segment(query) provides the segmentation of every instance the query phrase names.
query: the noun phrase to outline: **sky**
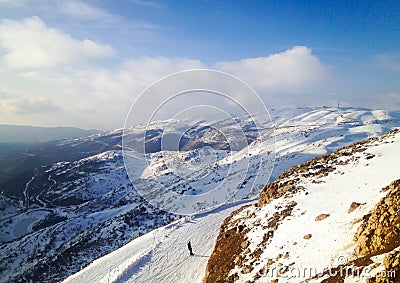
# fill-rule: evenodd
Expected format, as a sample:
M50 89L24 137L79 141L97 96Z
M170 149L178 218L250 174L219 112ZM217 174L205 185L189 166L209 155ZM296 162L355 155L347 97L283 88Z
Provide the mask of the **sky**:
M236 76L250 85L259 95L267 108L337 105L377 109L400 110L400 1L296 1L292 0L272 1L158 1L134 0L104 1L0 0L0 124L14 124L44 126L74 126L82 128L110 129L123 127L128 112L132 104L149 85L172 73L193 69L215 69Z

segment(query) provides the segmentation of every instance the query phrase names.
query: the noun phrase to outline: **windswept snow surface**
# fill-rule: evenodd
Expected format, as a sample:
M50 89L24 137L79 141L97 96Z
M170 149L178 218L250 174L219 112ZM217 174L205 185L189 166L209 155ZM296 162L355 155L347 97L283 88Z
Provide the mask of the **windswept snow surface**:
M247 202L238 202L225 205L213 211L197 215L191 218L183 218L163 227L157 229L133 240L121 248L95 261L84 269L63 281L76 283L87 282L191 282L201 282L204 274L207 261L213 249L220 225L224 219L234 210L245 204ZM187 246L189 239L193 248L194 256L190 256Z

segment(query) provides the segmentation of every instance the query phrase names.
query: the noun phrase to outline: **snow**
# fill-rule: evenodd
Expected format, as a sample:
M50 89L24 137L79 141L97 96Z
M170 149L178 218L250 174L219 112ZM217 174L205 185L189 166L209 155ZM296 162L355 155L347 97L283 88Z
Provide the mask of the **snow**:
M400 176L396 166L400 155L400 133L382 142L377 142L366 150L355 154L360 159L353 160L344 165L338 165L335 171L320 179L321 183L316 184L305 178L299 183L307 189L300 191L290 199L280 198L261 208L250 206L234 217L246 219L246 215L252 212L256 213L256 219L245 220L251 228L258 219L262 224L269 218L265 215L270 215L277 211L277 207L283 207L290 201L298 202L291 216L284 219L275 232L274 236L263 251L260 262L253 263L254 271L248 274L242 274L238 282L254 279L255 272L265 265L268 258L274 258L279 254L289 252L290 256L279 260L286 267L294 262L295 270L314 269L319 272L327 268L336 266L343 260L349 261L355 259L353 237L363 216L368 213L385 194L381 189ZM184 218L135 239L123 247L95 261L86 268L65 280L66 282L202 282L207 261L212 251L221 221L234 210L240 207L243 203L225 205L217 210L195 216L191 221ZM255 228L246 235L250 242L249 250L254 250L261 241L266 230ZM302 282L305 278L294 277L295 271L281 282ZM348 213L348 208L353 201L364 204L351 213ZM190 257L186 245L190 239L196 256ZM315 221L316 216L326 212L329 217L321 221ZM311 240L302 239L305 234L312 234ZM346 282L358 282L356 278L348 278ZM376 156L370 159L365 158L369 153Z
M204 274L207 261L212 252L218 232L219 227L223 219L229 215L232 211L242 206L243 202L229 203L213 211L192 217L191 219L185 218L180 219L166 226L157 229L133 240L121 248L95 261L84 269L68 278L64 282L153 282L201 282ZM190 239L195 256L189 256L187 245Z
M170 151L145 154L134 151L129 158L136 159L134 164L137 175L132 181L133 187L141 189L153 188L183 194L186 198L181 203L187 208L194 207L196 211L226 201L257 198L260 190L267 182L274 157L275 161L270 181L274 180L289 167L353 142L372 136L376 136L400 125L398 112L392 112L352 108L313 108L290 108L271 111L275 129L271 137L271 125L269 119L262 125L265 129L264 143L257 140L239 151L190 149L177 155ZM130 239L169 222L171 215L160 215L161 212L142 200L134 190L125 172L121 150L111 150L73 162L59 162L46 171L48 175L48 189L31 201L36 202L29 210L38 209L38 204L49 208L59 216L69 218L54 225L28 234L21 238L15 238L13 232L17 224L27 218L22 210L7 204L0 226L1 230L9 232L6 238L1 240L8 241L0 249L2 254L0 266L3 271L0 277L0 282L10 281L10 277L29 272L39 259L48 262L71 246L82 244L83 250L73 255L73 260L63 264L64 270L57 272L52 279L57 280L75 271L100 256L126 243ZM188 121L171 120L154 122L147 130L157 130L167 127L171 128L171 132L181 133L189 127L194 134L205 124L200 121ZM63 141L79 148L80 143L103 142L115 144L109 140L119 139L123 129L119 129L72 141ZM132 219L136 208L145 206L148 212L139 223L124 224L124 219ZM126 131L134 134L133 140L141 144L146 128L144 124ZM191 196L203 194L210 191L216 191L215 198L209 199L205 196L204 203L199 204ZM212 233L216 234L223 218L216 215L217 219L204 234ZM143 263L147 257L155 258L158 254L150 254L141 249L137 260ZM168 206L171 200L157 194L153 199L154 203L163 202ZM63 206L68 198L84 201L82 204ZM222 132L232 130L232 126L226 122L221 125ZM211 132L205 131L206 139L212 141L215 135ZM34 245L44 255L40 257L31 250ZM135 259L125 261L126 266L131 266ZM32 191L29 184L26 193L27 199ZM104 243L91 250L96 241ZM121 272L111 271L116 276L124 276ZM225 190L231 194L227 197L220 192ZM164 167L164 161L170 162L171 166ZM123 270L134 270L127 267L117 267ZM276 140L275 146L267 141ZM35 218L43 220L44 214ZM159 187L160 182L168 190ZM200 265L205 266L206 258ZM328 193L330 188L322 189ZM57 184L50 188L56 180ZM214 190L217 186L221 191ZM260 164L260 159L265 162ZM156 135L154 140L160 137Z
M387 193L380 190L400 177L397 165L400 154L400 133L388 139L389 143L381 143L377 146L372 146L362 153L357 153L361 158L348 164L338 166L337 170L325 177L320 179L321 183L312 183L310 179L303 179L299 184L307 189L299 192L289 199L297 203L291 216L284 219L275 232L272 240L268 243L261 256L262 260L258 264L253 264L254 272L243 275L238 282L244 282L253 278L256 272L267 263L268 258L275 259L279 254L290 253L289 258L276 261L274 266L278 268L276 264L280 263L284 266L292 266L295 271L300 270L314 269L321 273L326 268L338 266L337 259L343 257L348 261L356 259L354 251L356 244L353 239L362 217L370 212L379 201ZM255 212L262 225L268 218L264 215L271 215L276 211L276 207L283 206L289 201L283 198L279 198ZM265 230L261 229L254 229L246 235L250 240L250 250L254 250L262 240ZM295 277L295 272L284 277L284 282L302 282L305 278ZM348 209L353 201L363 204L353 212L348 214ZM319 214L329 214L329 217L321 221L314 221ZM371 159L362 158L367 153L376 155ZM311 239L302 239L305 234L312 234ZM256 221L252 219L246 222L250 226ZM241 214L249 213L245 209Z

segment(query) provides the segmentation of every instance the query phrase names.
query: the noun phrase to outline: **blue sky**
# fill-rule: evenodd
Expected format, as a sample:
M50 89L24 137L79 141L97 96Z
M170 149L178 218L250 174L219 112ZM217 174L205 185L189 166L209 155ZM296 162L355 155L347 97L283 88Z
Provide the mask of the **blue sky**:
M137 0L115 1L51 1L47 0L21 1L0 0L0 124L65 125L104 129L122 127L129 106L145 87L164 76L174 72L194 68L212 68L234 74L254 87L268 107L319 105L335 105L335 101L340 100L342 105L395 110L400 109L400 1L153 1Z

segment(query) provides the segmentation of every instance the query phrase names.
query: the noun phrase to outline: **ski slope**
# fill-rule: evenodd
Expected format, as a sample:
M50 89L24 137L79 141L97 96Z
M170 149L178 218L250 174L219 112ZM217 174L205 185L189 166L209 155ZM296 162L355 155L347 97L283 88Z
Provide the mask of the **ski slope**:
M133 240L124 246L101 258L96 260L87 267L63 281L79 283L84 282L195 282L202 282L207 261L212 252L219 229L221 223L231 212L252 201L244 202L229 203L213 211L187 218L180 219L166 226L157 229ZM195 256L190 256L187 246L190 239Z

